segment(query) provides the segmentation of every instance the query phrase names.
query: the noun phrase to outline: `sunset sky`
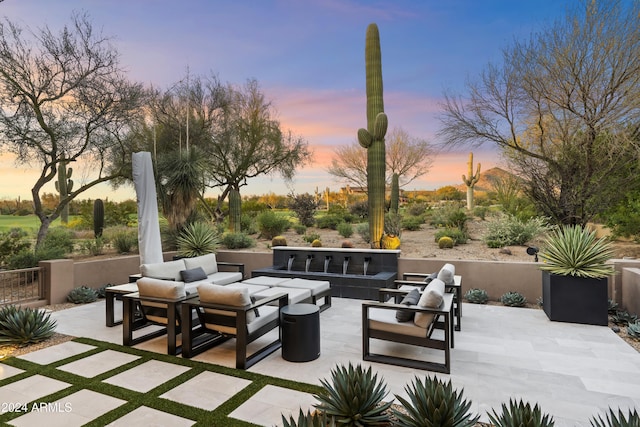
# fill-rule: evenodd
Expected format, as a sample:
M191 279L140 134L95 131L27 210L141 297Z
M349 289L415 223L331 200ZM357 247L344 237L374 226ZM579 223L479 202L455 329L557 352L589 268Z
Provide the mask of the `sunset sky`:
M572 0L385 0L377 1L355 0L184 0L6 0L0 3L0 14L19 25L35 29L46 25L57 30L70 21L71 12L87 12L96 29L111 37L131 80L165 88L184 77L188 68L191 75L217 74L222 81L240 84L254 77L278 111L282 126L307 139L315 154L314 163L299 171L289 188L279 176L255 179L242 189L242 194L288 193L291 187L296 193L313 192L316 187L336 190L341 186L325 170L333 155L333 147L355 142L357 129L366 125L364 46L367 25L375 21L380 29L383 70L385 111L389 118L389 128L401 127L411 135L437 143L439 105L445 90L463 94L465 80L476 78L487 62L500 60L500 50L513 40L526 38L562 16ZM406 189L433 189L450 184L458 185L465 170L469 148L456 152L441 152L435 158L434 165L427 175L409 185ZM5 155L0 158L0 199L28 199L37 171L24 170ZM481 162L483 171L500 164L500 159L487 147L473 149L475 162ZM136 198L132 187L114 192L105 185L85 197ZM47 191L55 192L53 182Z

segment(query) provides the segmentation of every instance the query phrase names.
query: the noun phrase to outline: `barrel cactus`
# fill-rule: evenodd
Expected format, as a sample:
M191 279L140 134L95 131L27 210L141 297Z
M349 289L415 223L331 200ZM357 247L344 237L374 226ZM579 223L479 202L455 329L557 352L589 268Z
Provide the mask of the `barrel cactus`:
M272 240L271 245L272 243L272 247L281 246L287 246L287 242L285 237L280 235L279 236L275 236Z
M316 239L312 241L311 244L312 247L322 247L322 243L320 239Z
M385 180L386 163L385 152L385 137L388 125L388 119L384 112L381 56L379 32L377 25L373 23L367 27L365 53L366 75L367 113L367 129L361 128L357 132L359 144L367 150L367 175L369 222L372 248L380 248L384 230Z
M454 247L454 241L451 237L447 236L442 236L438 241L438 247L441 249L449 249Z
M104 205L102 199L97 199L94 201L93 218L94 234L95 238L101 237L103 232L104 226Z

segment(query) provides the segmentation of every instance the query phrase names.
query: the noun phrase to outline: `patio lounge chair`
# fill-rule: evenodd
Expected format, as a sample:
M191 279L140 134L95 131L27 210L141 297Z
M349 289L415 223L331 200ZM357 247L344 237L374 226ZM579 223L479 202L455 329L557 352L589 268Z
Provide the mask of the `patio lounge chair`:
M198 297L185 300L182 304L182 357L190 358L231 338L236 338L236 369L247 369L281 347L280 316L280 310L287 305L287 294L283 293L264 298L252 304L247 288L231 289L225 286L203 284L198 286ZM247 355L247 345L274 329L278 330L278 337L255 351L251 355ZM192 314L195 309L200 325L194 323ZM268 305L275 301L279 305L275 306Z
M387 301L388 296L393 298L387 302L363 302L362 307L363 343L363 360L396 365L445 373L450 373L450 349L454 346L453 333L453 314L452 310L453 294L444 292L444 283L437 279L431 282L418 298L418 304L414 304L395 303L395 297L402 295L407 296L408 292L392 289L380 289L380 301ZM444 351L444 362L436 362L429 360L418 360L400 356L372 353L370 349L370 339L375 339L409 345L430 348ZM413 314L413 318L408 321L397 321L397 312ZM434 332L439 329L443 330L443 338L435 337Z

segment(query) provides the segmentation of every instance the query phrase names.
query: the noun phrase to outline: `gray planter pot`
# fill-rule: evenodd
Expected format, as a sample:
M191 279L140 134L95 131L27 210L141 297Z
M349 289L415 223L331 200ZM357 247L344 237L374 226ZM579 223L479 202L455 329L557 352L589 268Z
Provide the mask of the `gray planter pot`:
M555 275L543 271L542 290L544 312L550 320L575 323L608 326L608 278L597 279Z

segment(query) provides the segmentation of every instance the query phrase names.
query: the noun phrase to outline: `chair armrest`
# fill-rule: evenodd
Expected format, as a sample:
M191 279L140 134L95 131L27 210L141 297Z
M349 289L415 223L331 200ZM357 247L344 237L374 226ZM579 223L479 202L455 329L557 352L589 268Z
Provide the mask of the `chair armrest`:
M424 279L430 276L433 273L415 273L409 272L407 273L403 273L402 277L404 281L405 280L411 280L408 278L419 278Z
M222 266L229 267L236 267L238 271L242 273L243 278L244 276L244 263L228 262L217 262L218 267Z
M145 296L140 296L138 291L134 293L125 294L121 297L124 298L139 301L143 300L145 301L163 303L168 303L183 302L188 300L189 296L182 297L177 299L173 299L157 297Z
M423 281L400 280L395 280L394 283L395 286L398 287L401 285L406 285L419 286L423 288L426 287L427 284Z
M379 298L379 302L383 302L387 301L389 296L394 298L395 299L406 296L406 295L410 291L396 289L394 288L379 288L378 293Z

